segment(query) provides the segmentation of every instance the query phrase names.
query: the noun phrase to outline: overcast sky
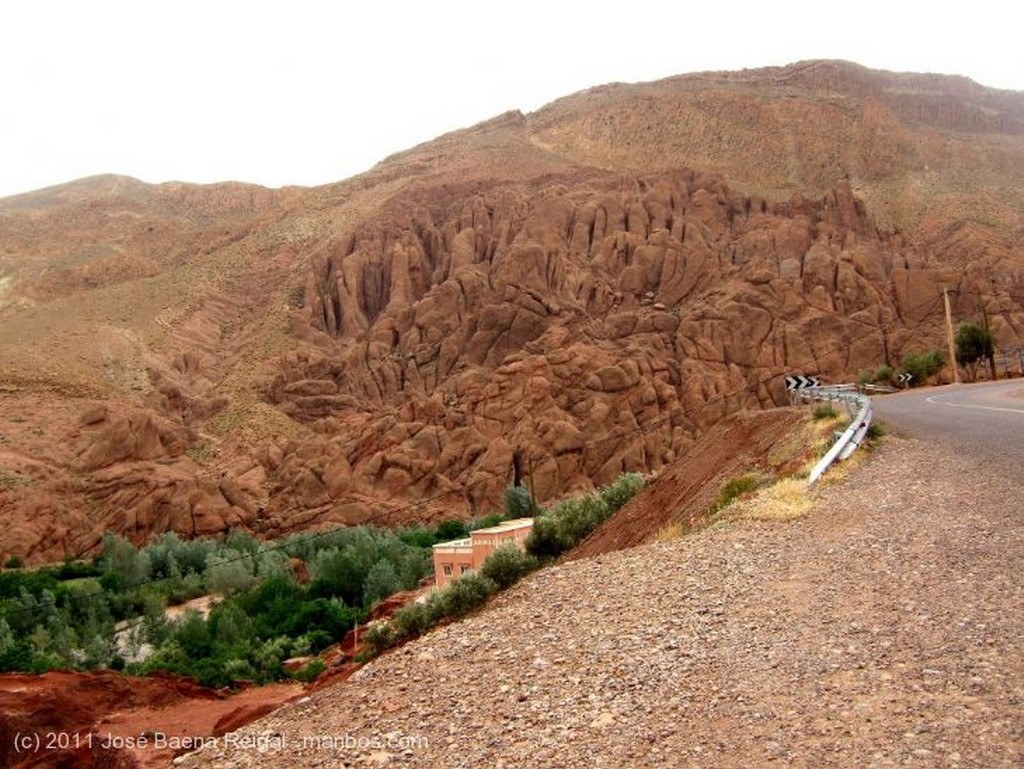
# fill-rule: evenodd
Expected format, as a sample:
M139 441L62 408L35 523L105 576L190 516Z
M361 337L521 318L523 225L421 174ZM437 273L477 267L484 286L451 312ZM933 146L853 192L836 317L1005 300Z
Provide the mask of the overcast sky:
M688 72L779 65L807 58L841 58L882 69L963 74L989 86L1024 90L1024 46L1016 3L982 0L969 3L877 2L617 2L403 2L164 0L7 0L0 13L0 197L99 173L129 174L149 182L242 180L271 186L327 183L364 171L389 154L511 109L531 111L564 94L612 81L637 82Z

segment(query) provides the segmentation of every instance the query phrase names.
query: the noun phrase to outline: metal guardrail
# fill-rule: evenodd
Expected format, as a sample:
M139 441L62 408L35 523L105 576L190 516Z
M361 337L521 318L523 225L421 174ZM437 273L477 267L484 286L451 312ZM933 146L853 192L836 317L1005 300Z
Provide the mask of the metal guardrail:
M871 424L873 413L870 397L860 392L856 384L844 384L801 390L799 396L804 400L814 400L845 403L852 414L857 410L849 427L842 433L822 459L817 463L810 473L808 485L813 485L830 466L837 460L847 459L863 441Z
M857 385L862 390L866 390L869 392L873 392L887 394L895 393L900 391L899 389L885 385L867 383L869 384Z

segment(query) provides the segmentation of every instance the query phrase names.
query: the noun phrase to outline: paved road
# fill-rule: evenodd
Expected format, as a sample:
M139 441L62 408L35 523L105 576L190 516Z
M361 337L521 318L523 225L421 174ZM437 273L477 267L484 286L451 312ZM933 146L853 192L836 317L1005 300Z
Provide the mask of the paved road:
M1024 379L1011 380L970 385L956 385L916 390L898 394L872 398L876 413L880 418L908 436L952 443L961 450L987 454L1004 459L1024 475Z

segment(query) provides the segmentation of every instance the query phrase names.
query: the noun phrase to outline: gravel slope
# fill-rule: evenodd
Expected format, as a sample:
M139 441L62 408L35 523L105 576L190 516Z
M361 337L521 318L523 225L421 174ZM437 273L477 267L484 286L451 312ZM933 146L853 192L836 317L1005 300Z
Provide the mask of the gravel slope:
M187 766L329 766L390 764L460 767L894 766L1007 767L1024 763L1024 543L1021 498L1024 480L947 448L907 439L891 439L841 486L823 488L814 511L794 523L732 523L676 541L579 561L542 572L495 600L488 610L467 621L448 626L375 661L346 683L279 711L194 756L175 760Z

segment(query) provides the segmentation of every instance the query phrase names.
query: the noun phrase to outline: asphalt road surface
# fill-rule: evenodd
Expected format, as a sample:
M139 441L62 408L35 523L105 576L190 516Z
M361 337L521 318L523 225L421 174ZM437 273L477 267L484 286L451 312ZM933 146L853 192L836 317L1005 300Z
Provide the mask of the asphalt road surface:
M1006 466L1008 472L1014 472L1024 479L1024 379L1009 380L969 385L954 385L916 390L872 398L875 414L898 431L911 437L952 443L958 450L989 455L993 461Z

